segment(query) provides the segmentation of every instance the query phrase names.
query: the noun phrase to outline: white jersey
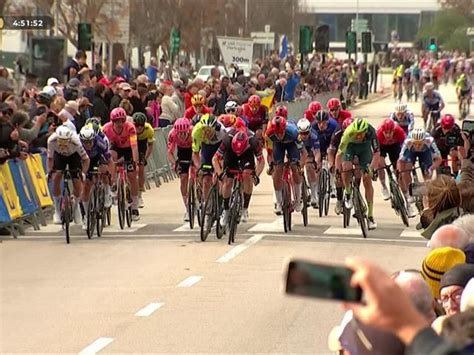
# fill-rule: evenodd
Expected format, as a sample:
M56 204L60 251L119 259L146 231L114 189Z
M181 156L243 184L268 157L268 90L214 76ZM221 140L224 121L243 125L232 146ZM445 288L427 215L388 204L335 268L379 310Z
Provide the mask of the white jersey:
M83 146L78 135L74 133L68 144L64 146L58 144L58 138L56 133L53 133L48 139L47 145L48 151L48 158L53 158L55 152L61 155L66 156L70 156L77 153L83 158L88 156Z

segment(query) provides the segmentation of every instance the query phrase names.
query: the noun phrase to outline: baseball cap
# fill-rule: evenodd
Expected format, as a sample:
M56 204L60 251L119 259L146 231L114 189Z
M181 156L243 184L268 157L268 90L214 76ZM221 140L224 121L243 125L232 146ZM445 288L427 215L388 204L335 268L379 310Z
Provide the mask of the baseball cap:
M48 77L47 84L49 86L51 86L55 84L59 84L58 78L57 80L55 77L50 77L49 79Z
M69 101L68 100L65 106L65 108L69 108L74 110L77 113L79 110L79 105L76 101L72 100Z
M93 106L87 97L82 97L79 101L78 105L79 107L82 106L88 106L92 107Z
M122 82L119 87L121 88L119 89L126 90L130 90L132 89L129 83L125 82Z
M68 85L70 87L74 87L72 88L78 87L80 86L80 82L79 79L75 78L73 78L69 80Z
M422 276L427 283L431 290L433 297L438 299L440 295L440 285L441 277L448 271L458 264L464 264L466 258L464 253L462 250L450 247L443 247L432 250L425 258L422 263Z

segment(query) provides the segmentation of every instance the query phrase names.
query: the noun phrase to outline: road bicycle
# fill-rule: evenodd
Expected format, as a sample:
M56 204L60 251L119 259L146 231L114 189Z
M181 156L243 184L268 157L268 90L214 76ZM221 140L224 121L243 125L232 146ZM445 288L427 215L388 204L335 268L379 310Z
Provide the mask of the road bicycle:
M394 172L392 172L392 164L386 165L382 168L376 170L384 169L388 178L391 204L392 209L394 209L396 214L401 218L402 222L405 226L409 227L409 220L407 208L407 203L403 194L401 191L399 184L394 177Z
M292 218L292 214L294 210L294 193L293 189L294 185L292 177L291 167L291 163L289 161L285 161L283 168L283 178L282 201L282 208L283 216L284 232L286 233L291 230Z
M201 208L200 204L202 192L202 188L199 179L197 179L196 172L191 166L189 172L187 191L187 202L186 206L189 219L189 223L190 229L193 229L196 218L199 226L201 222ZM183 161L176 162L176 172L179 177L180 173L179 163L189 164L193 165L192 161Z
M303 219L303 225L306 227L308 224L308 209L311 203L311 191L309 186L303 169L302 170L301 174L302 176L301 192L302 206L302 211L301 211Z
M352 194L352 198L354 211L354 215L361 229L363 237L367 239L368 231L368 227L367 206L365 201L361 194L359 186L360 184L360 179L356 179L354 172L356 171L360 171L360 168L353 168L342 172L347 173L352 173L351 182ZM343 213L343 222L344 228L349 227L350 213L351 213L350 209L347 209L344 202Z
M126 163L122 160L120 160L116 163L117 167L117 178L116 182L117 194L117 207L118 213L119 225L122 230L125 228L125 222L130 229L132 222L131 195L130 186L128 181L127 172L128 165L133 163Z
M203 243L207 238L210 233L213 226L216 225L216 236L219 240L223 237L224 233L224 226L220 225L219 217L222 212L222 199L219 193L219 183L213 183L208 196L203 206L201 214L200 234L200 238ZM218 179L214 176L216 181Z
M110 213L110 208L105 207L106 186L102 179L104 177L109 175L95 171L90 173L94 182L91 187L89 202L87 212L86 210L87 226L87 234L89 239L93 238L94 231L96 232L98 237L101 237L104 226L107 222L108 216Z
M460 119L463 120L466 118L469 112L469 100L467 96L463 95L461 98L460 113Z
M425 127L428 132L431 132L437 125L437 123L440 118L440 111L438 110L430 110L429 114L428 115L428 122L426 123L426 127Z
M327 216L329 211L329 207L331 192L331 181L327 158L325 156L322 160L322 165L320 173L319 182L319 197L318 195L319 201L319 217L322 217L323 215Z

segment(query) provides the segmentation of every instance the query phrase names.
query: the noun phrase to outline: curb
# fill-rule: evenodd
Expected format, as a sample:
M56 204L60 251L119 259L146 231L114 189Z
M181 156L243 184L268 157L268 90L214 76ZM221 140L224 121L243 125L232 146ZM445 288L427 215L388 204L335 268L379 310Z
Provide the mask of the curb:
M365 101L360 101L350 107L351 108L358 108L361 106L363 106L372 103L377 102L391 96L391 93L388 93L384 94L380 94L380 95Z

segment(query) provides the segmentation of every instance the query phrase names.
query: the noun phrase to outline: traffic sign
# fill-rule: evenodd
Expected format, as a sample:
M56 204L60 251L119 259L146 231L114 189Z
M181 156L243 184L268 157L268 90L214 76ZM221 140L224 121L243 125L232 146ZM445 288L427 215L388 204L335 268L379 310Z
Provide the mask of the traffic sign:
M368 20L366 19L352 19L351 22L351 31L359 32L364 32L368 31Z
M299 49L300 53L305 54L312 52L313 48L312 44L313 40L313 27L311 26L300 26L299 35Z
M255 44L261 44L274 45L275 41L275 33L273 32L251 32L250 36Z

